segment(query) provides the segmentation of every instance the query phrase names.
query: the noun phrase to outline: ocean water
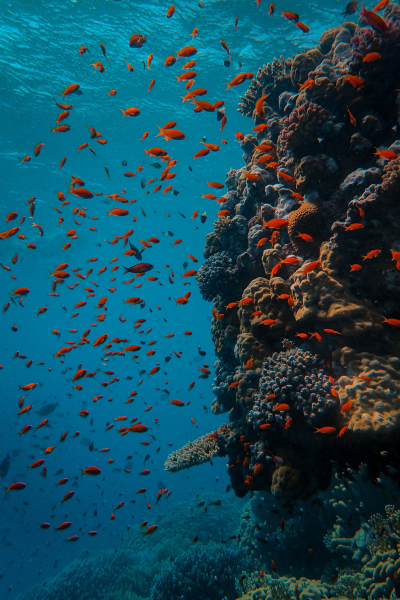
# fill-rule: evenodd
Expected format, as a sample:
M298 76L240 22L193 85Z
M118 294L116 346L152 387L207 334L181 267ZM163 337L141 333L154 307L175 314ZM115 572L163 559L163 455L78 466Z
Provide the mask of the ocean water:
M323 316L324 299L309 321L296 313L303 302L294 271L283 272L274 296L283 295L294 284L296 322L274 333L273 326L285 318L275 310L271 332L240 341L239 334L249 336L250 308L242 306L230 331L224 329L230 313L221 318L223 334L216 349L213 343L220 304L256 297L259 288L244 292L252 280L270 277L256 250L242 274L220 286L216 314L191 273L205 264L204 247L220 209L243 215L246 222L273 201L260 189L252 209L215 203L229 189L251 196L252 181L224 184L231 169L259 173L242 137L254 133L259 144L271 139L275 158L278 133L272 113L254 122L237 109L253 78L227 90L227 83L241 73L253 73L282 54L288 60L317 46L322 33L343 23L344 1L276 3L273 16L267 2L207 0L176 4L174 14L167 19L168 3L100 0L1 1L0 46L1 215L4 232L19 226L15 234L0 240L0 288L2 300L0 359L0 475L5 489L0 501L0 598L35 600L225 599L247 598L397 598L400 530L394 509L375 526L367 521L390 504L398 507L398 351L399 285L394 252L400 251L395 207L389 194L398 194L397 184L382 192L381 207L369 210L367 186L380 185L388 160L396 174L396 157L375 157L374 147L398 153L395 55L400 46L396 33L378 49L393 69L376 74L389 106L372 85L365 92L328 100L305 96L330 111L332 130L313 123L301 155L327 155L328 167L315 185L300 183L299 155L280 152L278 169L298 179L297 186L283 178L263 183L303 193L298 205L282 192L274 216L285 221L267 230L279 229L278 261L296 255L301 263L320 260L322 244L330 239L339 267L320 265L331 278L325 285L342 311L334 318ZM299 400L278 410L271 398L288 401L283 391L288 365L279 370L262 362L284 348L288 352L311 353L302 376L318 374L311 384L325 401L297 422ZM170 453L211 432L231 440L212 461L173 473L163 467ZM304 201L325 207L313 234L318 241L312 251L284 237L286 217ZM225 128L214 111L193 112L194 104L181 98L196 86L208 90L199 100L224 102ZM347 119L355 113L358 125L366 114L382 124L369 131L367 122L341 163L339 148L353 134ZM219 411L212 411L215 360L223 355L227 373ZM173 161L173 179L160 180L167 161L144 153L155 146L165 150ZM348 51L353 36L347 33L334 56L343 55L342 76L351 68ZM161 127L172 120L185 139L156 137ZM188 45L198 51L167 68L164 60ZM352 222L363 226L352 246L339 237ZM191 88L177 78L191 60L197 74ZM311 30L305 34L280 12L294 10ZM71 176L79 177L91 197L77 197L71 187ZM151 270L137 277L123 269L149 262ZM59 124L70 130L54 132L62 109L57 104L74 106ZM281 466L292 469L282 485L272 479ZM259 429L262 419L275 430L270 443ZM128 46L132 34L147 36L141 49ZM348 423L347 412L357 400L360 420ZM145 432L121 434L133 422L146 425ZM142 261L123 255L132 245L143 252ZM364 270L357 281L347 265L360 262ZM271 135L253 132L254 125L267 121ZM281 121L294 109L299 85L295 82L292 108L278 114ZM219 146L204 156L193 157L209 143ZM57 285L53 288L55 267L65 263ZM60 95L70 84L79 84L78 93ZM273 91L270 111L283 109ZM91 465L101 470L95 477L81 471ZM122 117L127 107L136 107L141 114ZM379 233L384 216L390 221L382 238ZM363 434L363 413L373 434ZM380 250L364 264L362 253ZM142 348L112 356L132 344ZM74 349L60 357L55 353L70 345ZM206 182L224 183L223 189L210 188ZM262 389L274 394L262 404ZM100 335L109 336L100 346L93 346ZM120 216L109 214L115 208L129 212ZM81 379L72 380L80 368L86 370ZM381 286L370 285L385 272ZM359 11L347 16L356 25ZM176 302L190 291L187 304ZM6 489L19 481L23 489ZM370 381L374 392L363 394ZM93 68L99 60L105 72Z

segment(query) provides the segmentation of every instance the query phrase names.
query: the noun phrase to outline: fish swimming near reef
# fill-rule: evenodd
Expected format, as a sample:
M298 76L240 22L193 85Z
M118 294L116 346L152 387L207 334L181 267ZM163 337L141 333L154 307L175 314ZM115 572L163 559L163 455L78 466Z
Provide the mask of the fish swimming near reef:
M58 402L54 403L50 403L43 405L37 413L41 416L46 416L50 414L56 409L59 404Z
M11 458L9 454L7 454L7 455L2 461L0 464L0 476L3 478L5 478L9 470L11 462Z
M141 261L142 259L142 255L138 248L134 246L131 242L129 242L130 246L130 248L134 253L135 258L136 258Z
M343 17L356 13L359 7L359 3L358 0L351 0L347 5L345 10L342 14Z
M126 268L126 270L124 274L128 273L145 273L153 269L155 267L149 263L138 263L138 264L131 267L126 267L122 265L125 270Z

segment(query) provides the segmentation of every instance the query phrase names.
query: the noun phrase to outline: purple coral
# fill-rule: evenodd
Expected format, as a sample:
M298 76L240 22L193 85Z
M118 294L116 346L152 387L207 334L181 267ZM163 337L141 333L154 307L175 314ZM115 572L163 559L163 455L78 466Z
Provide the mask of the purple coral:
M296 149L306 146L315 142L318 137L321 133L321 128L329 118L329 112L317 104L307 101L293 110L289 116L281 121L282 128L278 140L278 146L283 149Z
M386 72L398 67L397 63L400 50L400 20L389 19L387 22L389 29L383 36L368 26L357 30L357 34L351 39L351 44L353 49L352 60L350 66L352 71L358 70L361 66L370 71L372 67ZM378 61L370 63L363 63L363 57L372 52L377 52L382 56Z
M289 416L296 420L304 420L310 424L320 423L327 416L337 409L339 401L330 395L331 385L329 378L322 365L321 357L296 348L285 352L276 353L265 359L259 386L259 391L252 409L249 413L247 420L256 428L263 424L267 423L273 426L283 426ZM289 405L290 409L284 412L280 411L274 411L274 407L282 403Z

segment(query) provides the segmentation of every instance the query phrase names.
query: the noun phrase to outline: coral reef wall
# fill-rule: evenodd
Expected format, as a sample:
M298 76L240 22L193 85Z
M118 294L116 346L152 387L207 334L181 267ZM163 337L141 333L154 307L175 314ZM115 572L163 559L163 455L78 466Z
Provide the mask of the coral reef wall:
M400 424L399 344L400 314L400 138L400 97L397 60L400 53L400 5L388 2L378 23L360 18L358 26L348 21L323 33L318 47L289 59L281 58L261 68L238 106L241 113L254 121L253 133L241 137L244 165L227 173L227 193L219 199L220 215L206 241L205 260L196 277L203 298L213 303L211 328L216 354L213 412L229 412L229 423L167 460L166 469L176 470L207 460L210 453L229 456L228 473L237 496L259 490L269 491L286 505L327 489L334 471L343 475L365 463L368 477L375 481L382 473L399 480L400 450L396 442Z

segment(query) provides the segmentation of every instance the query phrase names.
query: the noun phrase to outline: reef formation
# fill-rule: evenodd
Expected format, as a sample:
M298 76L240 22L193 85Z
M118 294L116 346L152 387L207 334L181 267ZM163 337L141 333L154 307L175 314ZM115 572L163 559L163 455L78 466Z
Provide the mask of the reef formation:
M211 330L216 354L213 411L217 414L229 412L228 424L173 453L165 464L166 470L177 471L218 456L228 456L231 485L239 498L256 491L270 492L285 505L314 496L319 491L328 489L334 472L343 476L365 464L367 477L375 482L383 473L398 482L400 474L400 449L397 443L400 427L400 238L398 234L400 185L400 90L395 75L400 51L400 5L388 2L382 12L385 28L370 25L361 16L358 25L348 21L323 33L318 46L291 59L280 58L261 68L238 106L241 113L254 121L253 134L246 134L240 142L245 165L227 173L227 192L219 201L220 215L206 241L205 260L196 277L203 299L213 303Z

